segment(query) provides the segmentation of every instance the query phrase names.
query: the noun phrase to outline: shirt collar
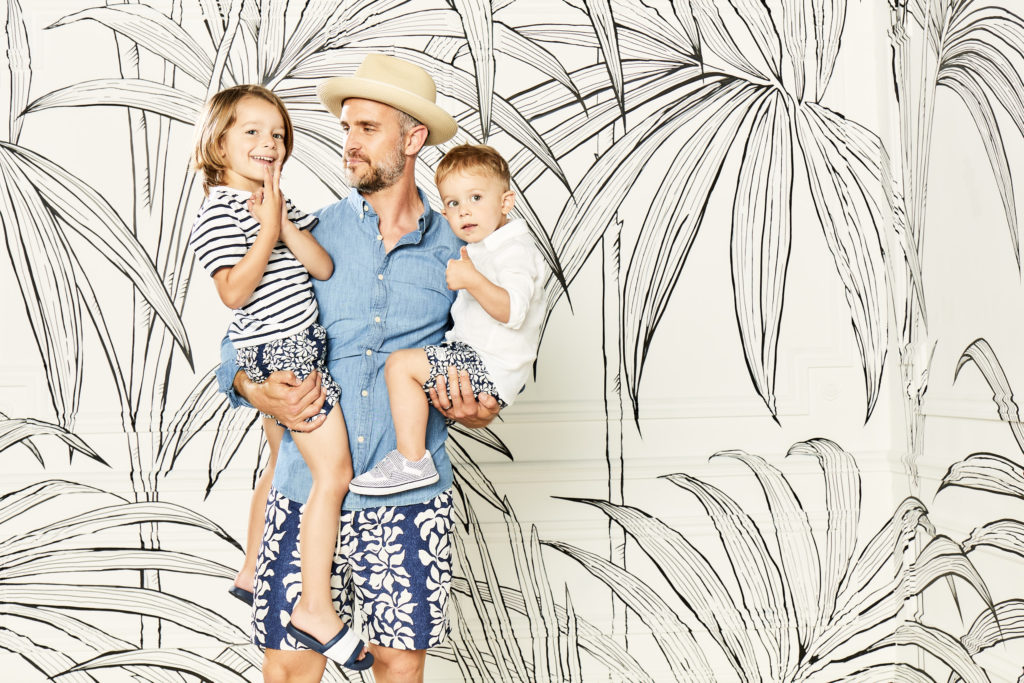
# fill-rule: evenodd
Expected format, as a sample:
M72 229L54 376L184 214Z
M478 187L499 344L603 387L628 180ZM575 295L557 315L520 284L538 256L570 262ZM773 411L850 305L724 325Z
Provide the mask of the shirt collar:
M210 195L216 193L233 195L243 199L249 198L252 194L250 191L247 191L230 187L225 185L219 185L210 189Z
M521 236L528 234L528 226L524 219L514 219L494 231L479 243L489 251L493 251L499 249L509 241Z
M360 216L360 220L364 220L368 216L376 217L377 215L369 201L364 198L358 189L352 188L346 200L351 209ZM423 212L418 220L418 231L423 235L431 225L434 212L424 191L417 186L417 192L423 207Z

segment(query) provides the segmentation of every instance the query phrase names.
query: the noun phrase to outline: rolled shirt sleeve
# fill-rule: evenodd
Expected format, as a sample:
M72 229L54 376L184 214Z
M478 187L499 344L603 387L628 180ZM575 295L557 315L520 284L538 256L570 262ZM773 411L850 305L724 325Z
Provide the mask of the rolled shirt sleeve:
M501 325L513 330L519 330L525 321L537 289L543 282L541 276L544 265L542 259L538 262L539 251L520 242L508 245L496 253L495 264L497 268L496 284L506 290L510 299L509 320Z

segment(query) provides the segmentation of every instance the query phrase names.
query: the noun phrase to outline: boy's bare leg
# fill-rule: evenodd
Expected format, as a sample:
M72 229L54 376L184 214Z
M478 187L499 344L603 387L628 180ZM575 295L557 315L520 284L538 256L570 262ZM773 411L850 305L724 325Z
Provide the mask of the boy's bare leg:
M302 590L299 600L291 613L291 623L324 644L332 639L345 625L336 612L331 593L331 571L337 540L342 501L352 478L352 466L346 427L340 408L334 406L319 428L309 433L292 432L292 436L311 472L313 484L301 517L299 542L300 546Z
M417 347L393 352L386 361L385 372L393 421L395 426L398 450L408 461L419 461L424 457L426 450L425 439L430 406L422 387L429 377L430 363L425 352Z
M267 499L271 486L279 447L284 430L274 419L263 418L262 422L269 449L268 463L261 475L257 480L250 502L245 551L245 559L242 567L236 575L234 585L250 592L254 591L254 579L259 549L262 543Z

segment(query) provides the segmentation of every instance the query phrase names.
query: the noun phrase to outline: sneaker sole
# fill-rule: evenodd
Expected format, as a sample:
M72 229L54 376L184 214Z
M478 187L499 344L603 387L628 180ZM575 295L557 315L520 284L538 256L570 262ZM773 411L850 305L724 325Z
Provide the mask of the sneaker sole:
M360 495L373 496L379 496L390 495L429 486L439 481L439 475L435 475L434 477L426 479L388 487L365 487L355 484L350 484L349 491Z

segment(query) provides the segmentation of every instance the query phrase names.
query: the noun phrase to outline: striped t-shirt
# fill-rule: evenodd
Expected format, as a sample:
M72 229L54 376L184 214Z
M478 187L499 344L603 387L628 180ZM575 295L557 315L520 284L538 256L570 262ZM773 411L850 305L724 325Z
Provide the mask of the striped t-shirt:
M227 334L236 347L262 344L300 332L317 320L318 310L308 272L283 242L279 241L273 249L262 279L249 299L235 313ZM255 240L260 226L246 205L251 193L220 185L211 190L202 205L191 232L190 244L199 261L211 276L219 269L233 266L242 259ZM300 230L310 230L317 224L318 219L297 209L290 201L286 200L288 219Z

